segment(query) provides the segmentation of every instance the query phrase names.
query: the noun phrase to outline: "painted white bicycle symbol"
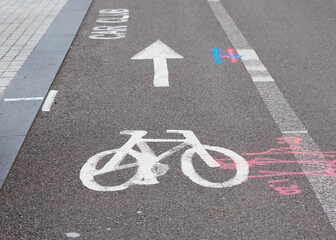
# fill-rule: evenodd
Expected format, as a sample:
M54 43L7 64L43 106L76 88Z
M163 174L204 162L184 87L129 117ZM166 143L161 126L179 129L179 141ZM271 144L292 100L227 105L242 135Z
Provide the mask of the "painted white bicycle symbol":
M83 184L90 189L97 191L117 191L126 189L133 185L150 185L159 183L157 177L165 174L169 168L169 165L160 163L160 161L175 153L181 149L187 146L191 147L184 152L181 157L181 164L182 172L194 182L204 187L217 188L232 187L240 184L246 181L248 176L249 168L247 161L242 157L233 151L219 147L205 145L201 144L197 137L192 131L184 130L167 130L166 133L176 133L181 134L186 138L182 139L150 139L142 138L148 133L145 131L134 131L128 130L120 132L120 134L131 135L128 141L120 148L106 151L97 154L91 157L83 166L80 172L80 178ZM211 182L201 177L195 170L192 161L193 156L197 153L200 157L208 166L212 168L220 166L210 155L206 150L217 152L223 154L232 159L236 166L236 173L234 177L224 182ZM137 167L137 173L126 182L117 186L103 186L95 181L95 177L101 175L132 167ZM147 143L157 143L162 142L167 143L171 142L182 143L157 156ZM127 164L119 165L127 155L134 157L137 162ZM108 155L113 155L105 165L97 170L97 164ZM139 151L132 149L136 146L141 150Z

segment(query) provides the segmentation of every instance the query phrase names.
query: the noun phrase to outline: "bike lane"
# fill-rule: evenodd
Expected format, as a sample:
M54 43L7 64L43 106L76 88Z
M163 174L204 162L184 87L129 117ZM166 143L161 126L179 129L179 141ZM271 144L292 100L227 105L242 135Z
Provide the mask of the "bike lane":
M17 159L1 194L1 209L5 216L6 236L35 237L57 239L80 235L84 239L221 239L272 238L276 239L319 238L328 239L334 232L306 178L299 175L276 176L278 172L302 172L300 165L290 161L293 156L285 151L293 141L300 148L300 139L281 139L282 136L241 63L233 63L230 58L222 64L216 64L212 48L232 48L230 41L226 37L205 1L152 1L148 2L114 1L94 1L51 89L59 90L55 102L50 112L40 112ZM201 187L181 172L181 156L187 147L161 161L169 166L167 173L157 178L160 183L153 185L134 185L125 190L106 192L94 191L84 186L79 177L81 168L89 158L103 151L120 148L129 140L129 136L118 134L125 130L144 130L148 132L145 138L166 139L181 139L181 135L165 132L169 129L192 131L202 144L226 148L240 154L248 160L250 168L249 179L240 185L222 189ZM184 58L167 59L169 75L169 87L154 87L153 60L131 60L133 56L158 40L160 40ZM236 166L223 155L212 151L213 156L221 164L221 168L211 169L198 158L194 159L196 171L205 179L224 182L234 176ZM136 172L136 168L129 168L105 176L98 180L102 185L112 183L120 184L129 180ZM107 16L98 16L101 9L123 9L119 23L101 23ZM149 144L157 156L178 144L165 142ZM114 27L109 29L118 39L89 39L104 32L101 26ZM298 193L282 187L298 186L301 193L285 195L281 193ZM133 163L135 159L127 158L128 163ZM263 152L273 148L277 150Z

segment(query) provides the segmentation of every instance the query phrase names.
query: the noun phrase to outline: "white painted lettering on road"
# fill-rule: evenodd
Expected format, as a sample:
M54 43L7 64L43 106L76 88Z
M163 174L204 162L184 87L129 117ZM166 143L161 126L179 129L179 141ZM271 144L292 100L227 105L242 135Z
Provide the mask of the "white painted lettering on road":
M96 22L101 23L116 23L127 22L129 17L129 13L128 9L104 9L99 11L99 16L102 16L96 20Z
M127 26L97 26L93 28L92 36L91 34L90 38L93 39L118 39L123 38L126 36Z
M158 40L137 54L133 57L132 56L132 60L136 60L153 59L154 65L154 79L153 83L155 87L167 87L169 86L169 82L167 60L165 59L182 59L183 57L170 48L159 40Z
M98 39L105 40L118 39L125 38L127 30L127 26L125 25L121 25L115 26L107 25L105 24L118 24L127 22L129 18L129 10L127 9L103 9L99 11L99 16L96 21L97 23L101 23L106 25L97 26L94 27L89 38L92 39Z

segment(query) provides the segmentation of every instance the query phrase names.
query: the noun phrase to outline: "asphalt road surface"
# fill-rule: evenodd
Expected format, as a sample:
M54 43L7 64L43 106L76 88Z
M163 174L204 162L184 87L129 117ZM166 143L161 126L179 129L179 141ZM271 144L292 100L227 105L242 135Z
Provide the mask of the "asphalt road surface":
M0 239L292 239L336 239L336 127L335 63L336 1L306 0L247 0L171 0L123 1L94 0L51 88L58 91L50 110L39 112L0 194L1 230Z

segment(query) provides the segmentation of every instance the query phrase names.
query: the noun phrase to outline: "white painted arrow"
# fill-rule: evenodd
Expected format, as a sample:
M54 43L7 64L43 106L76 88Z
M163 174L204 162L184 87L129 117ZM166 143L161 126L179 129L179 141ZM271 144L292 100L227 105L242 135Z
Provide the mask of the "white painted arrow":
M134 60L153 59L154 65L154 80L153 82L155 87L169 87L168 70L167 63L166 59L180 59L184 57L180 55L163 43L159 40L158 40L131 58Z

